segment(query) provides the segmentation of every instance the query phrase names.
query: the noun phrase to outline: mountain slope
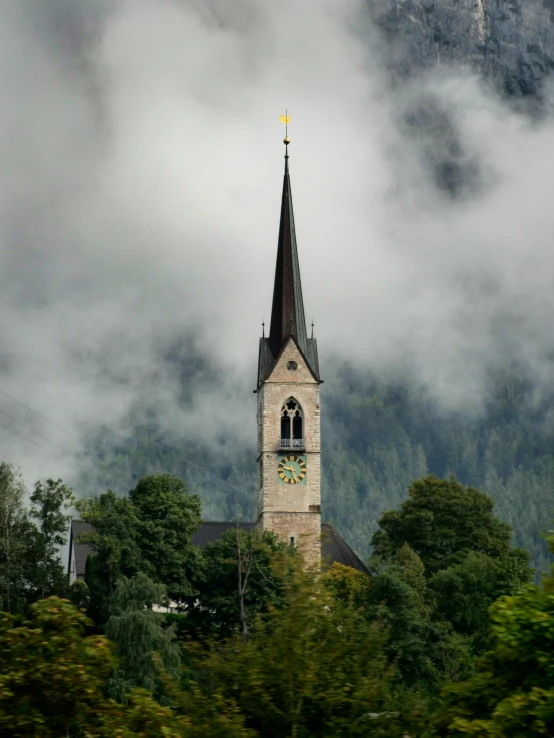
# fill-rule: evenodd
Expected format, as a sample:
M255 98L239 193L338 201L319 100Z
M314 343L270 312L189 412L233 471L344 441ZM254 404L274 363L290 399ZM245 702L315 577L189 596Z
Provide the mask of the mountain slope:
M519 0L394 0L378 0L366 5L368 13L383 33L386 43L383 48L387 56L388 66L398 78L406 78L420 71L442 65L464 67L489 79L509 95L518 96L538 95L542 90L544 79L554 70L554 0L527 0L523 3Z

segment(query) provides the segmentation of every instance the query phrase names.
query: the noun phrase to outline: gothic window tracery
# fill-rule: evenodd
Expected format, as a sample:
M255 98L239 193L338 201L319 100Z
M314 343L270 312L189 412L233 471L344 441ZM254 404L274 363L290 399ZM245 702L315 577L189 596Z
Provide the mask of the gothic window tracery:
M303 446L303 413L300 404L293 398L289 398L284 404L281 413L281 448L299 448Z

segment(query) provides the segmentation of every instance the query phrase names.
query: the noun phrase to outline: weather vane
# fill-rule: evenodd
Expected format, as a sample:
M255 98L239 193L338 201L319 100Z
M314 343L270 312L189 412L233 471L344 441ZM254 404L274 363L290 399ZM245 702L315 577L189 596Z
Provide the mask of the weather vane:
M287 148L290 141L288 137L288 123L290 120L290 116L288 116L288 111L286 111L285 114L280 116L280 121L285 124L285 138L283 142Z

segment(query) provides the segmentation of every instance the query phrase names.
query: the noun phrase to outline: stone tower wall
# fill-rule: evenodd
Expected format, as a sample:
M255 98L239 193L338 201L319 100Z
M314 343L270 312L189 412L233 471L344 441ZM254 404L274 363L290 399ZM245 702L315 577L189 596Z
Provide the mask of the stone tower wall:
M274 532L281 538L287 541L293 536L306 561L306 566L319 565L321 560L321 505L320 423L319 384L313 377L294 341L290 339L268 380L258 389L258 519L260 527ZM303 413L305 450L281 451L279 446L281 410L284 404L292 396L301 406ZM305 482L301 484L291 485L282 484L278 477L277 467L280 459L288 455L305 455L307 472ZM287 370L288 361L295 361L299 367L294 371Z

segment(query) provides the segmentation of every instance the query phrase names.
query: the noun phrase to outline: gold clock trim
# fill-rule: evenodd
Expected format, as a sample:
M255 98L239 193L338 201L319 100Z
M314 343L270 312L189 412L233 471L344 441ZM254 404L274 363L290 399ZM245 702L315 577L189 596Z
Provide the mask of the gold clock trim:
M305 479L307 470L306 469L306 463L302 457L293 455L282 457L278 465L278 476L284 483L293 485L301 482ZM286 466L292 462L298 465L299 469L298 471L291 467ZM289 471L294 475L290 477L284 473Z

